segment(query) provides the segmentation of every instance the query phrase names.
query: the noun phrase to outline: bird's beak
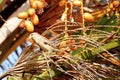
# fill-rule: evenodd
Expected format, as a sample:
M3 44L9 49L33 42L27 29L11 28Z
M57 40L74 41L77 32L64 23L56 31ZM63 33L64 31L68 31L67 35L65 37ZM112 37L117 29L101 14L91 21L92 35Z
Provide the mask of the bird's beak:
M32 39L32 35L30 34L27 39L29 42L33 44L34 43L36 42Z

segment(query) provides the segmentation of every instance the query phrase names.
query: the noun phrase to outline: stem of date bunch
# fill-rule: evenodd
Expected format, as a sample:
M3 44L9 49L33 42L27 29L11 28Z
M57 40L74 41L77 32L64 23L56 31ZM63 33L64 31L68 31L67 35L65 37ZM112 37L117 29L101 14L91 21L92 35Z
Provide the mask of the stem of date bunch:
M83 33L84 37L86 34L86 30L84 17L84 9L83 0L81 0L82 2L81 6L80 7L81 9L82 21Z

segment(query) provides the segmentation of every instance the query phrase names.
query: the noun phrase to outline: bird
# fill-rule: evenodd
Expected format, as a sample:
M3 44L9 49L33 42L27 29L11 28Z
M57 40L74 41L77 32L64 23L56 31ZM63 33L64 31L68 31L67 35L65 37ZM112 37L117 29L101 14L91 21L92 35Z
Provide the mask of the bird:
M45 51L48 51L49 53L53 51L59 51L57 49L53 47L51 42L45 37L36 32L33 32L33 34L32 32L28 38L29 40L31 38L39 47Z

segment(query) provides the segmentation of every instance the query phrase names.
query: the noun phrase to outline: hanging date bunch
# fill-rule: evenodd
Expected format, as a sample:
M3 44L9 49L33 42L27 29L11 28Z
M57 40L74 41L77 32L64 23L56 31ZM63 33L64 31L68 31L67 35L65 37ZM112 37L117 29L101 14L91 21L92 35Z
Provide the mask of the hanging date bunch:
M106 12L107 12L107 16L109 16L115 14L115 15L118 19L119 16L120 4L119 0L110 0L107 7Z
M44 0L29 0L30 8L26 11L25 11L18 13L17 17L21 19L23 19L19 25L20 28L24 28L29 32L33 32L34 30L34 26L39 24L39 19L38 15L42 14L44 12L44 8L48 6L47 2Z
M67 17L69 21L75 21L83 23L86 22L94 22L95 21L95 17L92 15L92 11L91 13L89 8L89 10L86 10L84 3L83 5L83 0L61 0L59 3L60 8L62 6L66 6L65 9L64 13L62 15L61 20L64 21L65 19L65 17Z

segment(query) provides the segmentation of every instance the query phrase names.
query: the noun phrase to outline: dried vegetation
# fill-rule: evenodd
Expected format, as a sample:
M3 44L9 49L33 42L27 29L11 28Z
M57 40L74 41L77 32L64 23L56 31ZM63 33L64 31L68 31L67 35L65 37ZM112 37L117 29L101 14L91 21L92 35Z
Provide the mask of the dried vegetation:
M111 80L119 79L120 75L119 67L120 67L120 33L119 28L120 30L120 18L119 14L120 8L120 4L119 0L111 0L104 2L97 2L97 0L68 0L70 1L64 0L60 0L59 3L55 4L55 0L50 4L48 4L44 0L40 0L41 3L43 1L44 5L42 8L38 5L37 0L30 0L30 2L33 1L36 3L37 7L33 7L33 4L30 3L31 7L35 9L35 10L31 9L31 11L26 12L30 15L28 16L23 18L23 16L17 16L20 18L31 21L31 24L35 25L31 20L31 15L35 15L35 14L40 16L42 13L45 15L43 15L39 18L39 22L37 25L39 26L31 26L33 27L42 28L42 26L47 26L47 29L40 35L34 35L32 39L36 42L32 44L32 45L25 48L22 53L15 65L13 67L0 77L1 78L5 77L5 76L9 75L8 80L62 80L100 80L104 79L108 80L113 79ZM42 44L47 45L51 48L49 48L42 45L40 44L45 41L42 39L36 38L42 36L47 37L44 39L50 42L44 43ZM47 6L52 6L52 7L48 12L44 13L43 12L43 8ZM27 31L32 32L33 32L33 30L31 31L26 27L30 27L30 25L26 23L24 23L28 25L25 27ZM55 6L59 7L56 9L58 10L56 13L52 14L55 11L51 12L54 8L56 10ZM40 25L43 21L44 25ZM44 18L46 17L48 13L48 17Z

